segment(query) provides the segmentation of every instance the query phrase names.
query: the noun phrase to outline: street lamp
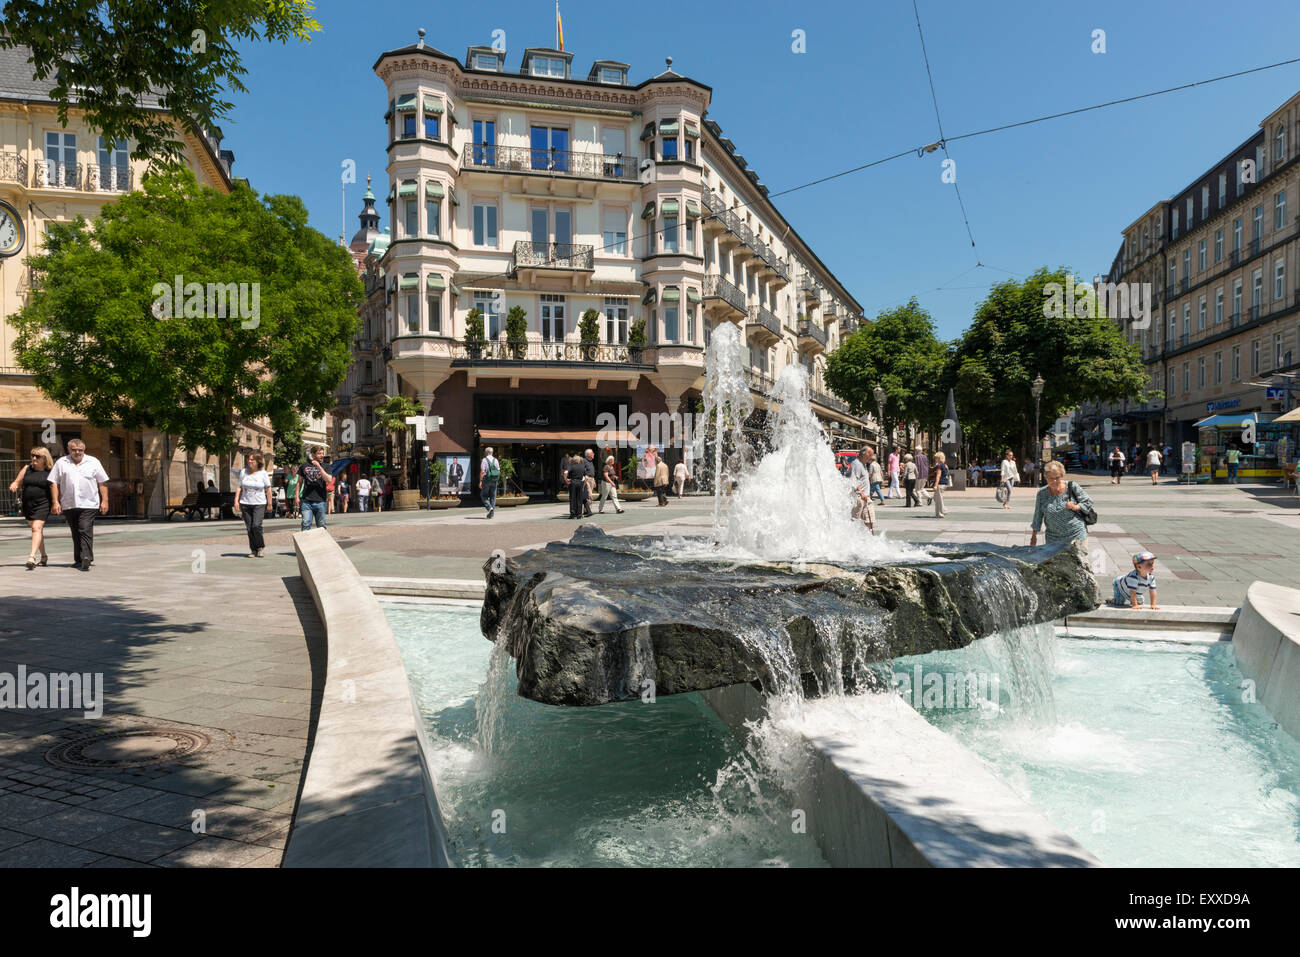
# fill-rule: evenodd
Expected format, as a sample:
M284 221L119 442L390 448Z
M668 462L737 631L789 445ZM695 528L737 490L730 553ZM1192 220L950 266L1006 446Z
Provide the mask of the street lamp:
M883 409L886 399L886 394L884 389L878 385L872 390L877 404L879 417L878 424L878 434L883 438L884 418L883 413Z
M1041 398L1045 385L1045 380L1038 374L1031 384L1031 392L1035 401L1035 442L1038 446L1039 462L1037 471L1038 479L1037 485L1043 485L1041 434L1039 427L1039 421Z

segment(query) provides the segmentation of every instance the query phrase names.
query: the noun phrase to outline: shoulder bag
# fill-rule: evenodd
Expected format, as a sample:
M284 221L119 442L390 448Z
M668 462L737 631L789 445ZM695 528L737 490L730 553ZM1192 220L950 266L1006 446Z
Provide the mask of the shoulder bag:
M1091 526L1097 523L1098 517L1094 507L1088 506L1079 513L1086 526ZM1069 481L1067 490L1070 499L1076 502L1076 504L1081 504L1078 496L1079 488L1075 482Z

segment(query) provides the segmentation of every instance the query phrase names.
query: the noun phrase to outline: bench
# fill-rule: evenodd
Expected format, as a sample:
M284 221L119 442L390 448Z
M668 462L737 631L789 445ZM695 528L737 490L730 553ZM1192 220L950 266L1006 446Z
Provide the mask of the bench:
M214 509L223 510L227 503L226 494L217 491L188 492L180 505L168 506L166 518L169 522L176 513L184 513L187 521L197 520L203 520L208 509Z

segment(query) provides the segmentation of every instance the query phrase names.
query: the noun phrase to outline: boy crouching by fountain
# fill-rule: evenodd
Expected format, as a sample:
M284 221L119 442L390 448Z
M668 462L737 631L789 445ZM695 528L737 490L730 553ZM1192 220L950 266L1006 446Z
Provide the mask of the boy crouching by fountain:
M1146 551L1132 555L1134 570L1113 579L1113 604L1118 607L1130 607L1137 610L1143 603L1142 593L1149 592L1151 610L1158 610L1156 582L1154 573L1155 557L1152 553Z
M874 535L874 506L870 497L873 490L879 493L879 485L873 486L870 468L873 464L874 452L870 447L863 447L852 464L850 470L850 479L853 484L854 503L852 512L853 518L862 520Z

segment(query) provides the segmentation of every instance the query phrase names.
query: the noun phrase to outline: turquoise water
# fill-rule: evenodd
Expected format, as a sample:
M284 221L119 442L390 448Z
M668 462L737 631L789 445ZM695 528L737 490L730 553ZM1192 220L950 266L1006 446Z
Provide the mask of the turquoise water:
M439 799L458 866L827 866L811 834L795 832L790 804L782 791L758 770L754 761L699 695L691 694L589 708L563 708L531 702L516 695L513 661L495 650L479 631L477 609L389 604L384 609L396 636L431 743Z
M979 642L964 651L899 659L894 669L915 683L916 669L999 675L997 707L935 707L911 690L906 696L926 718L983 757L1027 800L1109 866L1300 866L1300 744L1277 727L1261 704L1252 702L1249 685L1236 667L1230 643L1196 645L1141 641L1059 638L1019 634L1020 647L1008 647L1006 635ZM1006 667L1014 657L1020 671Z

